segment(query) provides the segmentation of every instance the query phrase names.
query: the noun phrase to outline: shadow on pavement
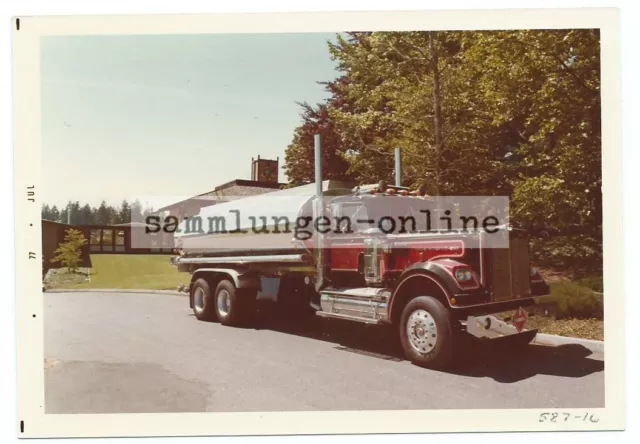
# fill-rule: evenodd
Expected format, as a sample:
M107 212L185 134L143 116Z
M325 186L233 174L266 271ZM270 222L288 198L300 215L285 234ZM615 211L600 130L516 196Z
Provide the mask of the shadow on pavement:
M556 376L578 378L604 370L604 361L587 358L592 354L590 350L580 345L565 345L557 347L550 347L534 345L526 345L518 348L514 348L501 344L497 346L470 338L475 342L480 343L475 346L465 345L465 352L449 371L456 374L474 377L490 377L498 382L509 383L517 382L541 374Z
M558 347L549 347L533 345L516 346L506 341L483 341L467 335L458 345L461 349L458 357L445 372L472 377L488 377L503 383L513 383L541 374L556 376L578 378L604 370L604 362L596 359L590 359L591 351L580 345L566 345ZM389 326L376 326L310 316L302 318L294 316L275 316L266 311L249 328L266 329L336 344L336 349L391 361L405 361L404 357L394 330Z

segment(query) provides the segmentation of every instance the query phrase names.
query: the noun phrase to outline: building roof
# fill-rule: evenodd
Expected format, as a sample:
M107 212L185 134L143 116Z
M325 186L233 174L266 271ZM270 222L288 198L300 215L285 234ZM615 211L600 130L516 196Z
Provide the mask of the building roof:
M181 205L190 202L202 200L207 200L212 202L206 205L212 205L217 203L218 199L210 195L209 193L214 193L211 190L210 192L197 195L193 197L186 199L167 205L154 211L157 212L168 211L172 209L177 208Z
M224 198L220 199L215 196L216 193L227 192L223 194L230 196L234 194L229 192L235 187L243 187L242 192L237 193L242 196L249 196L255 194L262 194L250 192L252 188L260 190L276 190L285 184L276 182L258 181L236 179L220 185L215 188L215 189L195 196L160 208L156 210L158 212L171 210L179 207L183 204L200 200L212 201L203 206L213 205L219 202L223 202L228 200Z
M261 181L246 180L240 179L236 179L218 186L213 190L215 192L224 190L233 186L240 186L262 188L277 189L287 184L275 182Z
M114 224L113 227L151 227L152 225L141 222L137 222L133 221L131 222L118 224Z
M74 227L74 225L69 224L62 222L54 221L46 219L42 219L42 223L47 223L59 225L63 226Z

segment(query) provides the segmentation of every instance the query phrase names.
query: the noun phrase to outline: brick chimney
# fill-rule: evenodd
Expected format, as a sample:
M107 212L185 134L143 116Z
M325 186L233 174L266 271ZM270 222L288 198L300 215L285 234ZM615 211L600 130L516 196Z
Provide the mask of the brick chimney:
M276 160L268 159L261 159L259 155L257 159L252 159L251 176L251 180L256 181L278 183L278 178L279 156Z

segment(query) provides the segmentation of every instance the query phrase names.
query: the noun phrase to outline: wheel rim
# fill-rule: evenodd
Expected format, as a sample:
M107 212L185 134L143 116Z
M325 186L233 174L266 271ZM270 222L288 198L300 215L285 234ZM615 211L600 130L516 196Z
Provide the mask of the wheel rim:
M218 293L217 298L217 307L220 314L224 316L228 314L230 310L231 304L231 299L230 295L227 291L223 289Z
M413 349L422 354L430 353L436 345L438 337L437 327L434 319L428 311L420 309L412 312L407 321L406 327L407 331L407 335L409 342Z
M194 293L194 306L197 312L198 311L202 311L204 308L204 290L201 288L196 288L195 292Z

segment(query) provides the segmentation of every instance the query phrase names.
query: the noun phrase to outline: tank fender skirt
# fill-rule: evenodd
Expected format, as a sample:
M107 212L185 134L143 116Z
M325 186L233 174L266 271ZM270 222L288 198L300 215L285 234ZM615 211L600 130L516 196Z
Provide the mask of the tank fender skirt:
M258 277L255 273L244 270L240 270L227 268L198 268L193 274L191 281L193 283L197 279L208 273L213 273L226 275L231 278L236 288L253 288L260 289L260 281Z

